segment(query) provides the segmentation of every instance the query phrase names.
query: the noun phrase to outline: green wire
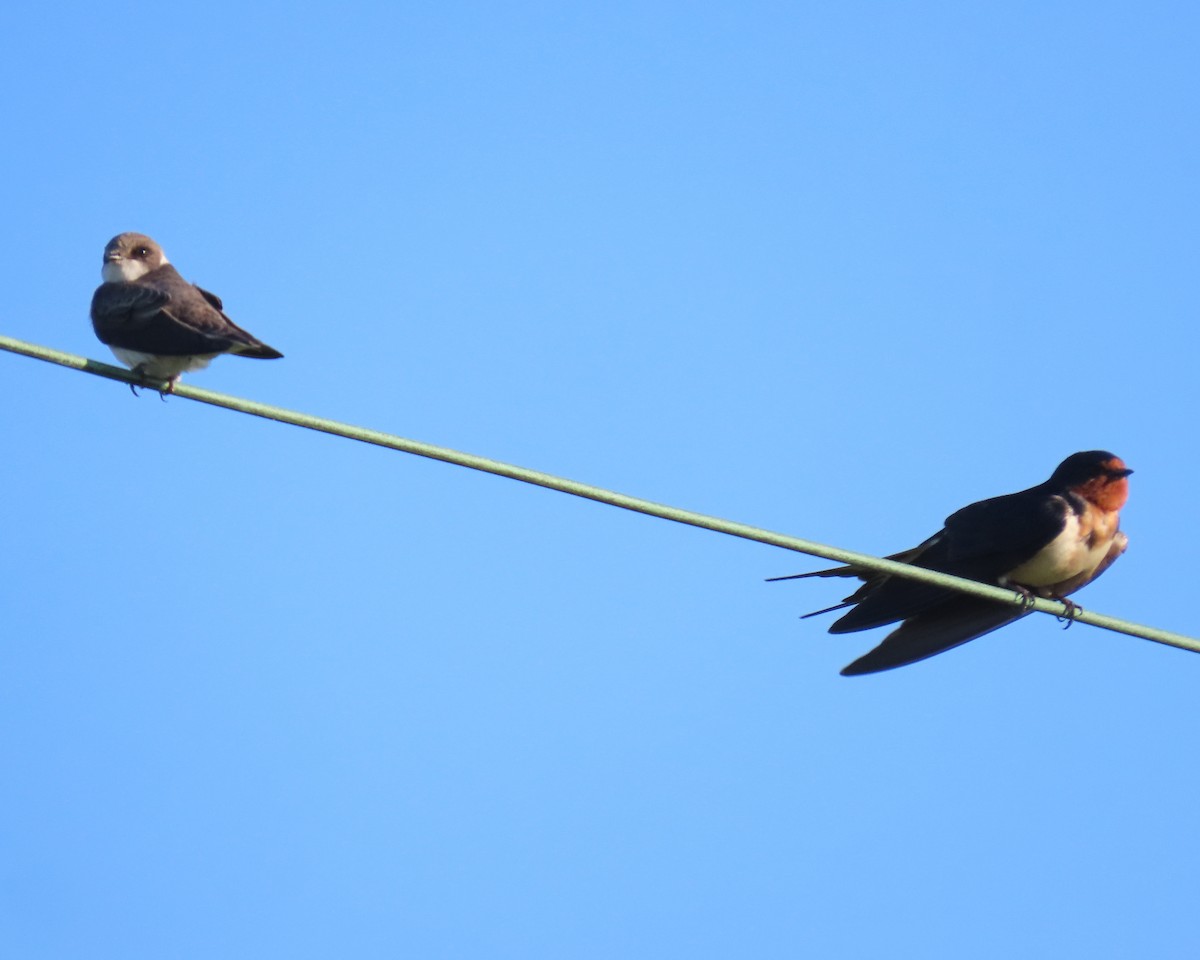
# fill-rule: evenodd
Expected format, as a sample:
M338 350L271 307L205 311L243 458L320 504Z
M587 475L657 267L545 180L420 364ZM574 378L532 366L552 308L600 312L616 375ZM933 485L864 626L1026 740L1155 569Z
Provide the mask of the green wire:
M622 494L611 490L423 442L177 383L173 395L231 410L482 471L652 516L879 572L888 573L1002 603L1026 607L1062 618L1072 612L1061 602L1037 598L1029 601L1011 590L791 536ZM0 335L0 349L129 384L144 385L148 382L128 370ZM1085 610L1076 613L1073 619L1090 625L1200 653L1200 640Z

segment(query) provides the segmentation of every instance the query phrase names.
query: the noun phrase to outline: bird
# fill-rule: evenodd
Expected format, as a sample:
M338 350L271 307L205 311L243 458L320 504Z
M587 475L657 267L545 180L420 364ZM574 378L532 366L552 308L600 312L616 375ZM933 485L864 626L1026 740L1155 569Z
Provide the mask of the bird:
M1022 491L973 503L949 515L940 531L914 548L890 555L888 559L1007 588L1030 600L1038 597L1066 602L1068 625L1080 608L1066 598L1098 577L1125 552L1129 538L1119 530L1119 512L1128 499L1128 477L1134 472L1118 457L1106 450L1076 452L1061 462L1047 481ZM841 670L844 677L874 673L917 662L994 631L1028 614L1031 610L848 564L830 569L769 579L773 581L814 577L856 577L864 584L839 604L807 614L806 618L850 607L829 629L830 634L850 633L901 622L879 645Z
M102 270L103 283L96 289L91 302L91 318L96 337L110 348L119 360L143 378L166 381L165 393L172 392L181 374L203 368L221 353L260 359L281 359L282 354L242 329L225 314L221 298L183 279L167 258L161 246L145 234L127 231L112 238L104 248Z

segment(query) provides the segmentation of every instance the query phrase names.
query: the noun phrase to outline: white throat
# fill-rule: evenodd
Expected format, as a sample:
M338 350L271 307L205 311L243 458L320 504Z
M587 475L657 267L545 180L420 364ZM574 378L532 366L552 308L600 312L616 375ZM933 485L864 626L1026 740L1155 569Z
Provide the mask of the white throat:
M105 282L113 283L128 282L135 282L150 272L152 268L145 261L126 259L121 259L114 261L105 261L102 267L102 277ZM164 255L159 266L168 264L169 262Z

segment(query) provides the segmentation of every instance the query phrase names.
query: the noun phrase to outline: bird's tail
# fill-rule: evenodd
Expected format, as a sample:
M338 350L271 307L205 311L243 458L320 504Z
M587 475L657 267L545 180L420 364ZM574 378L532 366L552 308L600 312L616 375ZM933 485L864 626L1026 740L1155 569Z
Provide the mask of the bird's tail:
M851 564L837 567L797 574L767 578L765 582L774 582L793 579L841 577L855 577L863 581L890 576L890 575L856 565ZM925 552L938 537L933 537L917 546L885 557L888 560L911 564Z

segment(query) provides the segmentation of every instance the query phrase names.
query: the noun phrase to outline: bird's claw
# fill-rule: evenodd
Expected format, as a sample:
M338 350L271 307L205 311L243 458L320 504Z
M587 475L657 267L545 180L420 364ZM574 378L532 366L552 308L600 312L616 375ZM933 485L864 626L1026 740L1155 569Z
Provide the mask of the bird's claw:
M1067 598L1057 598L1064 605L1065 609L1063 614L1055 616L1057 620L1064 623L1064 630L1069 628L1083 610L1082 606Z
M138 392L138 386L146 387L150 386L149 381L144 364L139 364L132 368L132 373L138 377L143 381L139 384L129 383L130 390L136 398L140 396Z
M143 363L132 368L132 373L139 377L142 382L138 384L132 383L127 384L135 397L139 396L137 387L147 387L157 390L161 401L165 402L167 394L173 394L177 378L171 378L164 381L159 381L150 377L147 372Z
M1031 591L1021 586L1015 586L1013 587L1021 601L1022 609L1025 613L1034 607L1035 597Z

